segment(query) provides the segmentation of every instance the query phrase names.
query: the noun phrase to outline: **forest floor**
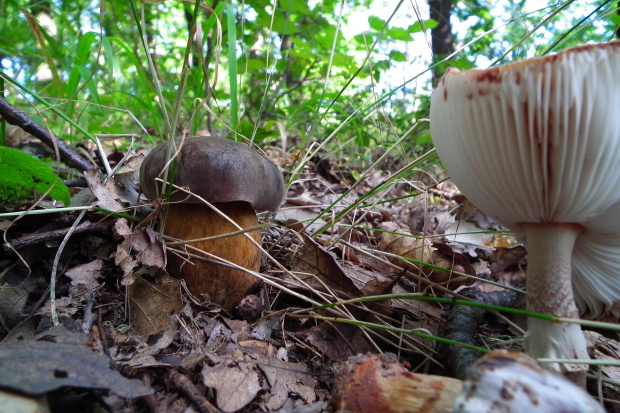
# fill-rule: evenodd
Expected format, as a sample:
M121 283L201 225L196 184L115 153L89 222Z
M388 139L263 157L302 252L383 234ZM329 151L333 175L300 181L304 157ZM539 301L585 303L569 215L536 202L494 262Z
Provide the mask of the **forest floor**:
M511 234L470 205L449 181L438 183L439 171L422 171L383 191L369 192L390 180L390 172L379 170L365 176L356 186L352 167L342 160L312 159L288 189L286 201L277 213L260 217L270 224L263 231L264 258L260 271L269 283L261 282L234 312L227 312L188 292L183 283L165 273L165 245L158 236L150 202L139 196L137 171L146 151L139 150L126 160L122 172L104 181L98 173L90 173L72 188L72 206L94 203L101 209L137 216L138 220L91 210L0 219L4 247L0 252L0 364L6 366L0 386L27 394L42 395L53 411L174 412L325 412L352 405L351 394L372 398L385 364L429 378L428 388L449 387L447 379L438 387L433 375L464 378L472 362L485 351L498 348L522 351L525 319L519 316L486 311L452 303L451 299L470 300L507 307L524 308L526 251ZM607 366L592 366L588 389L593 396L605 399L608 411L620 411L620 369ZM620 360L620 343L615 332L589 331L594 358ZM398 357L373 364L373 358L352 356L393 352ZM293 156L272 151L273 156L284 170L291 166ZM384 298L333 306L327 304L380 295ZM371 359L362 377L352 370ZM0 211L27 210L34 201ZM443 343L439 339L469 344L470 348ZM53 206L45 199L35 209Z

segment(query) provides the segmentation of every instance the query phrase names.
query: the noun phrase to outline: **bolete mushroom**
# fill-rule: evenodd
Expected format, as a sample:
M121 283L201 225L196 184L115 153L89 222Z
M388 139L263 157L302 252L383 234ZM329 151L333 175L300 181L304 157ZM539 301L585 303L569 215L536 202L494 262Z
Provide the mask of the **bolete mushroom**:
M259 225L256 212L277 210L283 199L284 188L282 175L277 166L247 145L230 140L211 137L188 137L176 140L177 145L182 145L178 153L173 183L180 187L185 187L193 194L208 202L244 229ZM192 259L188 260L178 254L168 253L168 271L184 279L190 291L198 297L204 294L213 302L228 310L232 310L254 284L256 279L254 275L213 260ZM175 191L172 196L165 222L164 234L183 240L192 240L216 236L238 231L238 228L199 199L182 191ZM256 229L242 234L190 243L194 247L255 272L259 270L261 259L260 249L251 240L261 244L260 230ZM155 179L161 177L166 166L168 143L163 143L150 152L141 166L140 181L142 191L150 200L163 197L161 189L163 185Z
M529 311L561 317L577 318L579 314L573 294L571 260L576 239L584 236L584 244L594 248L601 225L588 226L593 222L603 219L606 212L620 201L620 193L616 189L620 184L620 118L615 111L620 107L620 42L578 47L553 55L481 70L449 70L440 81L432 96L430 114L431 132L435 146L445 168L460 190L480 209L517 234L524 242L528 251L527 286L527 307ZM557 323L529 318L525 345L529 353L539 358L588 359L585 337L577 324ZM581 268L579 304L596 308L603 292L593 293L606 282L612 282L616 293L620 282L617 274L611 275L603 260L597 260L601 274ZM567 373L584 371L580 365L552 363L549 368ZM591 269L594 262L582 258L575 262ZM606 235L617 240L620 236L620 230ZM604 304L620 299L618 295Z

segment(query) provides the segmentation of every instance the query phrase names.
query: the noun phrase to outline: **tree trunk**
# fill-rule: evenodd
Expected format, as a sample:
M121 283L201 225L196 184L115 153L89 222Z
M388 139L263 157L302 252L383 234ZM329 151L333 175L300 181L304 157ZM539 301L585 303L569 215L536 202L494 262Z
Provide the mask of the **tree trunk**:
M430 18L438 22L438 26L431 30L433 61L435 63L440 61L450 54L454 52L453 38L451 30L450 16L451 12L452 0L429 0ZM438 65L433 70L433 84L434 86L445 71L445 65Z
M620 27L617 27L616 32L616 36L619 40L620 38ZM620 14L620 1L618 1L617 4L617 10L616 12L619 16Z

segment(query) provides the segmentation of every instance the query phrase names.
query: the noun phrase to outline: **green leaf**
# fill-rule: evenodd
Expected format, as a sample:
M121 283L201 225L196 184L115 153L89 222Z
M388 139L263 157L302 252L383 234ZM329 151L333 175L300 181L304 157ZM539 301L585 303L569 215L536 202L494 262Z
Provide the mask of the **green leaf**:
M50 166L31 156L25 153L15 149L4 147L0 147L0 198L9 201L17 201L25 199L30 195L29 192L35 190L43 194L53 186L49 194L53 198L62 202L68 207L70 200L70 194L68 189Z
M273 20L271 14L263 12L258 14L256 21L257 25L267 28L271 27L274 32L284 35L289 34L294 34L299 32L299 31L294 22L290 21L290 18L280 9L276 9L273 13Z
M368 22L371 28L377 31L381 31L386 23L386 21L374 16L371 16L368 18Z
M613 24L616 25L620 25L620 14L611 14L608 16L608 20Z
M428 19L423 22L424 23L422 26L422 22L418 21L408 27L407 30L409 33L413 33L422 32L423 30L427 30L435 28L440 24L438 22L432 19Z
M303 0L280 0L279 3L282 10L286 12L291 12L303 14L310 14L310 10L308 6L307 1Z
M454 67L460 70L467 70L473 68L475 65L475 63L468 60L466 56L462 56L449 60L448 63L451 67Z
M387 30L387 34L391 39L396 40L405 41L409 41L413 40L413 39L410 33L405 29L397 27L394 27Z
M389 54L390 60L397 62L405 62L407 61L407 57L405 53L399 52L401 51L392 50Z
M419 134L416 139L416 143L420 145L428 144L432 144L432 138L430 134Z
M239 59L238 66L240 73L255 73L265 68L265 64L264 60L249 58L248 60L247 56L244 56Z

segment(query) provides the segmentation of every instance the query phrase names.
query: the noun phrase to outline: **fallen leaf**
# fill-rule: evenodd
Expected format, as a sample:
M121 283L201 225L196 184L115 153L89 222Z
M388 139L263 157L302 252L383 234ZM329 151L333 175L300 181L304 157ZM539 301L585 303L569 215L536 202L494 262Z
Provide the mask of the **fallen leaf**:
M489 261L491 262L491 266L490 270L492 274L502 271L518 263L526 257L528 251L522 246L517 246L509 248L499 247L489 255Z
M90 190L97 199L95 203L99 207L110 211L121 212L124 208L120 201L120 199L118 195L111 191L108 185L104 185L102 176L100 171L96 169L84 171L84 175ZM115 179L113 178L109 178L108 181ZM113 183L110 187L114 187Z
M160 240L148 226L142 229L130 228L126 219L121 218L117 220L114 226L114 230L116 234L124 238L123 242L118 245L115 260L115 264L120 267L123 272L123 276L122 285L127 286L134 282L135 278L135 269L142 267L148 267L158 269L164 269L166 264L166 258L163 245Z
M101 277L101 270L103 267L103 260L99 259L87 263L79 265L70 269L65 272L65 276L71 279L71 284L74 286L83 286L84 288L89 290L97 288L99 285L96 278Z
M5 284L0 286L0 316L2 320L7 326L11 327L18 323L21 319L20 315L26 305L29 294L27 290L22 287Z
M302 341L314 347L323 356L332 361L342 361L351 356L357 354L371 352L373 349L366 340L363 330L356 326L342 323L322 323L297 334Z
M128 287L128 294L130 313L130 318L132 326L141 336L145 338L169 329L171 322L171 316L180 312L183 307L180 285L179 281L167 275L163 275L154 283L148 282L142 277L136 277L136 281Z
M334 256L327 251L310 236L303 234L304 240L303 247L293 256L291 271L295 272L307 283L311 286L320 290L324 290L325 285L336 291L343 293L345 297L353 298L362 296L361 292L347 275Z
M258 365L264 373L271 387L266 403L267 407L272 410L277 410L283 405L291 393L300 396L306 403L310 403L315 400L316 396L314 389L316 383L310 374L307 366L301 364L282 361L273 357L271 357Z
M203 383L207 386L215 389L217 394L216 400L219 408L225 412L233 412L242 408L252 401L261 389L258 373L254 364L246 362L245 355L238 351L235 358L226 363L221 362L213 366L205 365L202 370Z
M110 368L110 361L106 356L94 352L85 344L86 336L70 333L60 325L38 336L47 340L59 338L58 342L26 340L0 344L0 386L19 391L26 394L39 395L59 388L70 387L93 389L104 389L126 398L134 398L151 394L153 390L146 387L138 380L130 380L124 377L116 370ZM65 331L59 336L55 336L61 328ZM68 339L61 335L74 336Z
M620 358L620 342L593 331L585 330L584 334L588 342L592 347L591 355L593 359L606 361L615 362ZM597 367L597 372L595 373L597 377L597 386L601 386L603 396L608 400L620 400L620 389L614 383L620 382L620 367L603 364ZM599 390L597 387L596 391L598 394Z
M444 244L433 244L429 238L420 236L415 236L405 229L398 226L392 222L381 223L379 228L385 231L381 233L378 249L389 254L386 258L391 262L402 267L419 276L428 280L433 284L440 284L448 288L454 289L468 281L466 277L453 275L453 271L475 275L473 269L465 257L454 252L451 248ZM424 290L428 285L420 285L419 289ZM410 260L405 260L398 257L406 258Z

